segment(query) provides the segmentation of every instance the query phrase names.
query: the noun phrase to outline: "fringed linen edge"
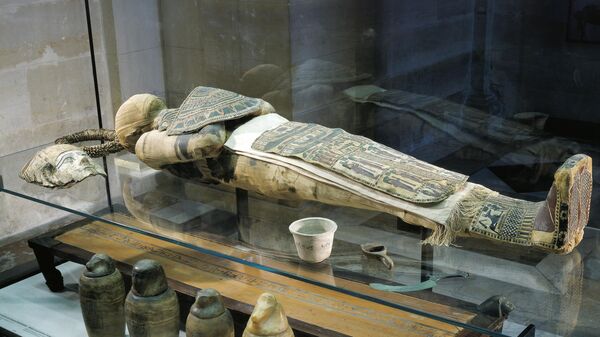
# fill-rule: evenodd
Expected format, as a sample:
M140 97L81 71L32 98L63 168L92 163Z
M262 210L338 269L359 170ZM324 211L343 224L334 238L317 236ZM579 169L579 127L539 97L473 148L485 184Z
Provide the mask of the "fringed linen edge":
M459 201L451 212L445 224L435 224L438 226L432 230L432 234L421 243L428 244L439 246L449 246L459 234L468 232L473 220L478 214L485 202L489 196L497 195L498 193L481 186L476 186L463 199Z

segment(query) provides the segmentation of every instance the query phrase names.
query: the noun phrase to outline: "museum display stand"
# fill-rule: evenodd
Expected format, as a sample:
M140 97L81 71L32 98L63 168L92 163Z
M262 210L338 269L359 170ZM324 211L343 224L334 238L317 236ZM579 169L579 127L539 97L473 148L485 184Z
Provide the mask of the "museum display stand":
M85 200L85 184L100 184L104 178L93 177L67 190L50 190L26 184L4 171L2 192L25 202L67 212L58 221L66 225L29 241L50 291L64 291L62 277L54 265L66 260L84 264L94 253L105 253L112 257L123 274L129 278L134 262L148 258L158 261L163 265L171 287L188 303L181 315L186 316L197 289L216 288L223 296L226 307L232 311L237 327L241 331L259 295L264 292L274 293L286 309L290 324L298 335L331 336L351 335L356 336L534 336L534 324L546 331L567 331L575 325L583 300L583 264L593 258L597 249L597 230L588 227L583 243L570 255L555 255L517 246L496 245L473 239L461 239L453 247L433 247L419 244L427 232L386 214L308 202L291 202L215 185L205 185L178 178L142 165L130 153L108 158L108 166L114 168L111 199ZM332 218L338 225L331 257L320 263L307 263L298 258L288 226L293 221L310 215ZM361 243L383 244L395 266L391 270L377 258L371 258L362 252ZM399 286L399 293L374 289L372 283ZM2 161L18 162L31 156L37 148Z
M154 259L163 266L170 287L178 293L182 327L198 289L215 288L234 318L236 336L240 336L260 294L273 293L284 308L295 336L536 336L596 336L600 326L600 231L593 215L580 244L569 254L557 255L522 246L474 238L459 238L448 247L421 244L432 232L385 213L304 201L290 201L220 185L206 185L149 168L129 152L94 159L109 175L90 177L68 189L48 189L24 182L17 174L35 153L52 144L46 144L0 158L0 201L9 207L8 214L26 209L39 230L29 242L49 292L78 291L65 282L57 266L66 261L83 264L95 254L104 253L114 259L129 291L133 264L143 259ZM418 30L392 10L401 3L371 5L367 2L339 5L333 2L214 2L197 11L197 2L159 2L156 8L144 2L99 2L94 14L88 0L83 1L98 126L111 124L118 105L134 94L151 92L164 95L170 107L177 108L193 87L209 85L268 100L279 114L293 120L340 127L400 150L420 150L408 154L448 169L480 175L473 180L530 201L543 201L551 183L546 174L572 142L539 135L536 127L524 126L494 112L495 98L482 97L487 80L486 34L492 32L481 0L462 14L458 5L439 5L434 15L421 16L402 9L402 14L416 17ZM425 21L446 16L453 29L471 16L464 32L470 49L460 52L468 58L469 95L463 97L461 59L455 57L395 73L387 73L421 56L417 42L425 41L426 55L432 53ZM308 263L299 258L289 226L292 222L307 217L327 217L337 224L331 256L320 263ZM440 38L434 45L461 45L460 35ZM549 116L524 110L521 115L543 124ZM356 94L362 83L379 95L361 97ZM111 97L114 110L101 111L100 98ZM113 53L122 59L114 65L100 57L98 72L95 56L111 59ZM99 85L98 75L109 78L109 84ZM397 44L416 51L395 50ZM584 146L579 152L596 153ZM114 97L100 89L118 92ZM506 154L510 161L497 163ZM149 58L161 64L145 63ZM549 158L535 156L549 152ZM449 83L458 88L444 88Z
M389 307L355 296L320 286L317 282L326 278L352 292L359 292L368 296L376 291L358 283L308 270L316 283L304 281L288 276L289 265L272 261L272 265L282 269L278 270L259 265L253 266L233 261L214 253L229 251L229 257L255 259L256 255L244 254L229 247L220 247L208 240L198 239L193 241L200 247L213 247L213 253L202 252L151 236L97 221L84 221L69 226L67 230L31 240L30 244L39 259L48 287L54 291L60 291L64 288L61 275L54 266L53 260L54 256L84 264L94 253L105 252L119 261L119 268L123 273L130 274L132 265L136 260L150 258L161 262L169 278L171 287L181 294L193 297L198 289L215 288L224 294L227 308L235 312L249 315L258 296L265 291L277 294L289 313L290 323L296 331L316 336L334 336L345 335L368 336L377 330L377 335L386 336L428 335L467 336L472 335L468 330L445 322ZM424 300L397 294L390 294L399 302L406 300L423 312L448 315L460 322L474 324L478 320L487 319L488 327L495 328L501 325L502 318L493 319Z

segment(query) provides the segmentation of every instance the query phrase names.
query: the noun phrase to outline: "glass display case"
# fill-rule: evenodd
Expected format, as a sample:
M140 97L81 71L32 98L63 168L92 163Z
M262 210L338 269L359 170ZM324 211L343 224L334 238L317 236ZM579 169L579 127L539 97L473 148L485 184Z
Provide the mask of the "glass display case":
M142 253L102 244L109 241L129 244L139 250L147 249L156 256L168 259L185 248L202 254L202 258L191 262L183 276L203 280L203 273L214 273L225 283L229 278L247 285L260 284L260 289L282 296L302 296L301 300L345 313L349 310L363 319L372 319L372 308L359 305L364 301L389 307L392 314L384 322L394 329L386 333L402 335L407 314L428 327L417 331L426 334L454 335L468 332L499 336L518 336L532 323L541 331L565 336L585 322L591 325L597 298L584 295L585 289L593 289L596 281L592 273L598 260L598 231L590 226L576 251L566 255L547 254L531 248L487 243L474 239L459 239L452 247L433 247L420 244L427 230L411 226L392 216L378 212L331 206L314 202L290 202L240 190L200 184L146 167L129 154L110 157L108 165L113 165L121 183L121 192L112 194L108 204L106 196L86 198L85 184L100 183L102 178L92 178L68 190L51 190L27 185L27 191L18 191L12 183L22 184L15 175L5 175L4 193L27 200L14 200L14 205L33 202L71 213L70 222L75 222L65 234L51 233L62 245L52 254L82 262L85 255L72 253L73 247L89 252L109 250L116 260L132 263ZM298 256L288 226L292 221L309 216L320 216L332 219L338 224L331 256L326 261L316 264L304 263ZM374 242L385 246L395 266L391 271L380 261L362 254L361 243ZM248 268L289 280L284 284L266 284L239 271ZM156 247L140 247L140 236L162 240L171 250L158 252ZM396 293L378 290L370 286L375 283L400 286ZM308 286L323 288L311 294L293 294ZM499 295L515 307L512 311L498 300ZM297 317L296 309L288 308L288 314L292 320ZM340 294L330 299L321 297L332 292ZM351 327L349 334L362 332L358 327ZM39 149L33 149L21 156L27 158ZM229 297L226 285L221 292ZM15 158L2 158L20 164ZM326 322L319 322L321 327L329 327ZM44 235L41 245L48 244ZM431 319L440 323L426 323Z
M122 102L134 94L149 93L162 97L169 108L178 108L194 88L201 86L220 88L268 101L279 115L296 122L314 123L360 135L423 161L468 176L470 182L480 184L509 197L536 202L546 200L557 169L571 156L581 152L600 162L598 99L594 92L598 75L597 24L585 15L594 2L572 1L561 3L480 0L458 1L350 1L346 0L160 1L95 1L87 18L96 50L91 53L99 124L88 127L115 128L114 117ZM127 150L94 160L108 172L106 177L94 176L66 189L50 189L26 183L19 176L20 169L47 143L0 157L1 190L9 215L33 210L27 221L67 225L30 241L50 288L61 290L61 280L53 266L54 255L81 263L92 253L109 251L125 272L139 257L150 256L162 262L175 290L187 295L207 286L219 289L231 309L249 315L252 295L267 291L281 297L293 328L301 335L414 336L595 336L598 328L600 266L599 179L594 179L588 226L580 243L569 254L551 254L537 248L462 236L447 246L422 244L433 232L385 212L300 200L290 200L222 184L204 183L151 168ZM325 217L337 223L331 256L321 263L307 263L299 258L289 224L305 217ZM365 243L385 248L385 258L367 253Z

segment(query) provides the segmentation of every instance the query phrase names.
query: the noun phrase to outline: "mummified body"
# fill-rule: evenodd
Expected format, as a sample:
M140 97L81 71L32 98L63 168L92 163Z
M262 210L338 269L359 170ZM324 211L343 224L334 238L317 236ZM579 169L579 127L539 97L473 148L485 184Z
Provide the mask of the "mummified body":
M271 105L261 99L249 98L224 90L198 86L178 109L168 109L160 99L149 94L135 95L122 105L116 116L117 142L151 167L165 170L182 177L214 183L221 183L265 194L275 198L313 200L329 204L376 210L398 216L407 222L433 229L433 234L425 241L434 244L448 244L457 236L476 236L563 253L571 251L581 240L588 220L592 181L590 156L576 155L567 160L556 172L554 182L546 201L535 203L503 196L480 185L469 183L466 176L434 166L360 136L350 134L340 129L330 129L319 125L291 122L276 114Z

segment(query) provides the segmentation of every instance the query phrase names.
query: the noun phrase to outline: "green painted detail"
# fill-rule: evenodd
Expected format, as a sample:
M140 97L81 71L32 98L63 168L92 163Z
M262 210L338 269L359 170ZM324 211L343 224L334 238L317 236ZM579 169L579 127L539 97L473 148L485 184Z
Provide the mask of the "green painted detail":
M177 111L171 122L166 128L168 135L175 135L194 132L209 124L243 117L258 111L261 105L261 100L256 98L251 98L229 91L221 89L208 87L196 87L188 96Z
M450 195L463 187L468 177L466 176L439 168L380 144L361 136L350 134L340 129L331 129L319 125L294 122L287 122L274 129L265 132L253 143L252 147L257 150L276 154L288 157L296 157L310 163L315 164L362 184L406 201L425 204L443 201Z

